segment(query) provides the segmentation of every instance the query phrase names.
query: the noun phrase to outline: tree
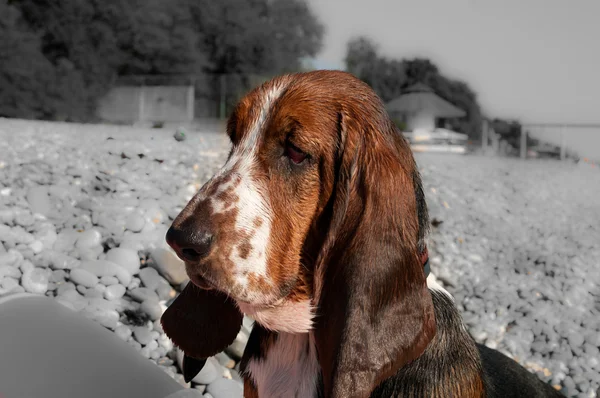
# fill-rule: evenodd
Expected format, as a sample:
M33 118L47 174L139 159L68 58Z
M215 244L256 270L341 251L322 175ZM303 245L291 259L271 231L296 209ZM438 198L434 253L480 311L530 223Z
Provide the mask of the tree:
M160 0L0 0L2 15L2 62L0 73L13 94L2 104L16 103L21 107L28 103L27 108L6 110L5 114L54 119L87 120L93 118L97 102L111 87L118 77L126 75L199 75L207 72L216 75L228 75L236 77L238 88L248 88L251 75L267 76L300 69L303 59L314 56L320 48L324 29L303 0L173 0L169 2ZM31 97L28 102L16 101L14 96ZM219 92L222 87L214 86L211 90ZM213 78L212 85L220 81Z
M206 61L197 47L198 35L192 26L193 21L183 1L177 0L175 4L157 0L60 0L13 0L10 4L4 0L4 7L19 12L20 28L14 25L7 27L9 40L3 41L17 50L3 51L7 64L0 66L14 80L20 77L15 68L8 70L8 65L27 65L44 71L42 79L38 76L28 78L39 81L37 85L20 89L25 91L22 95L32 95L42 102L36 105L38 112L23 111L21 116L73 120L92 120L98 100L112 87L118 76L145 74L155 75L196 73ZM25 43L28 53L23 55L20 42ZM22 29L30 33L30 38L23 37Z
M227 109L231 109L240 96L256 84L278 74L296 71L302 69L302 60L314 56L320 50L324 29L304 0L181 0L186 3L199 39L198 50L206 55L207 61L203 69L210 76L207 80L206 87L197 87L202 91L218 93L215 97L220 98L224 93Z
M0 116L11 117L52 119L69 119L68 114L82 114L86 111L80 96L83 83L82 77L65 62L55 65L48 60L41 51L42 39L31 30L23 18L18 8L8 4L6 0L0 0L0 86L2 90L0 97Z
M347 71L353 74L371 86L378 94L385 103L399 96L406 81L405 66L403 62L398 60L388 59L377 54L378 50L375 44L369 39L365 37L358 37L349 41L347 48L347 53L345 59Z
M198 47L199 37L193 26L194 22L185 2L177 0L168 4L162 1L135 0L123 2L120 8L126 10L126 14L120 18L121 22L120 26L114 26L114 30L117 34L117 41L119 49L124 53L124 57L119 64L118 71L119 75L191 75L197 73L206 63L206 58Z
M389 59L378 54L377 46L369 39L365 37L358 37L349 41L345 60L348 71L354 74L371 86L384 102L388 102L402 94L402 90L417 83L422 83L431 87L438 95L467 112L467 117L447 120L452 128L467 134L472 138L479 139L482 116L476 95L465 82L452 80L442 75L436 65L428 59L418 58L406 60Z
M313 56L320 50L324 29L305 2L301 0L222 0L217 2L210 0L189 0L188 6L200 38L199 49L207 54L208 62L205 70L217 74L239 74L243 75L258 74L270 75L299 70L303 58Z
M43 87L35 95L55 97L57 109L51 110L47 117L71 120L84 120L92 118L97 99L107 91L116 76L116 69L120 60L120 54L115 35L108 18L99 18L97 3L72 0L62 0L58 2L51 0L22 0L12 2L20 11L24 20L39 40L39 50L45 59L37 61L43 64L49 63L56 73L53 87ZM105 9L114 4L108 2ZM78 106L71 107L74 103ZM120 15L117 11L114 15Z
M378 48L369 38L362 36L351 39L348 43L345 60L346 68L347 71L364 80L367 80L371 78L376 68L375 64L379 61Z
M430 60L422 58L417 58L410 60L404 60L403 62L405 66L406 74L406 85L409 86L419 83L426 84L432 86L439 82L435 79L440 76L438 68Z

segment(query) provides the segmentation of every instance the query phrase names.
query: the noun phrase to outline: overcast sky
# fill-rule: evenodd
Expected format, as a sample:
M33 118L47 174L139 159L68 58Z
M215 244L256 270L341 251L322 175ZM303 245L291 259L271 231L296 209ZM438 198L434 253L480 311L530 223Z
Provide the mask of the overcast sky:
M487 115L494 117L515 118L525 122L600 123L600 0L326 0L307 0L326 27L324 47L314 65L319 68L344 69L343 60L348 40L356 35L366 35L378 44L382 54L395 58L428 57L439 67L444 75L466 81L478 95L479 101ZM571 144L591 156L600 158L600 129L595 132L581 132L570 134Z

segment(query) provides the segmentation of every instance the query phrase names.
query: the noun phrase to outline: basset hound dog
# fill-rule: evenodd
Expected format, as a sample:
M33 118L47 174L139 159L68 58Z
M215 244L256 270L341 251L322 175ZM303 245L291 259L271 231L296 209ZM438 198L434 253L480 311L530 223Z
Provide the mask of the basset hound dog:
M185 264L190 282L162 316L163 331L185 352L184 375L188 381L202 369L205 359L225 349L238 336L244 313L256 320L241 362L245 397L339 397L558 397L563 396L505 355L476 343L468 333L449 293L428 277L425 239L429 224L427 208L418 169L409 146L388 115L380 99L369 86L345 71L317 71L279 76L248 93L239 103L226 124L232 147L224 167L199 190L173 222L165 238Z

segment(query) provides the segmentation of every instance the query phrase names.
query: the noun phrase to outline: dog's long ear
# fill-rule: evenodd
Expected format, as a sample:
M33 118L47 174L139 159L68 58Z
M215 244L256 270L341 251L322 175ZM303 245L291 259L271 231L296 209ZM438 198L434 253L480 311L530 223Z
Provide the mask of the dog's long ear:
M185 354L184 365L184 375L186 382L192 379L202 369L205 359L220 352L233 342L241 328L243 316L233 301L226 294L211 290L202 290L190 282L162 315L161 323L165 332L175 345L182 349Z
M401 367L421 355L435 334L435 320L432 302L419 254L423 236L420 226L419 216L426 217L422 196L421 183L412 154L406 142L376 102L373 109L368 109L368 103L358 110L343 110L339 116L340 157L330 205L330 219L329 230L315 265L314 288L315 300L318 304L315 334L326 397L368 397L381 381L396 373Z

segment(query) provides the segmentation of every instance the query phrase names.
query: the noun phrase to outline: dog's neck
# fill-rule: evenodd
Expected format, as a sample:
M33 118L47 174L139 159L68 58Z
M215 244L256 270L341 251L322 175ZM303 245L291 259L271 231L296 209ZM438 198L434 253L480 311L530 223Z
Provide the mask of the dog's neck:
M294 334L285 332L281 333L270 332L259 326L255 326L249 341L250 353L245 352L241 367L246 377L250 383L246 383L247 387L252 389L255 394L249 393L245 396L313 398L319 396L320 382L320 368L317 356L313 332ZM257 348L259 352L254 352Z
M437 328L436 334L422 355L412 362L404 366L392 377L386 380L373 392L372 397L406 396L419 397L447 396L452 397L480 398L485 396L483 371L477 348L474 341L468 333L449 293L435 283L430 283L428 278L428 284L434 305Z
M381 383L371 397L408 396L423 397L440 396L484 397L483 372L475 344L465 328L451 295L436 282L432 275L427 280L434 304L437 327L436 335L422 355L417 359L401 368L395 375ZM319 396L320 382L320 368L312 332L298 333L289 333L289 325L298 323L294 321L288 324L288 332L270 332L259 323L252 333L242 367L260 397L279 396L289 396L313 398ZM270 313L266 324L272 327L275 313ZM305 315L309 313L300 311L295 313Z
M280 305L272 307L260 307L238 302L238 306L243 313L253 318L259 324L266 329L279 332L298 334L306 334L312 329L314 313L310 301L306 299L297 301L283 301Z

